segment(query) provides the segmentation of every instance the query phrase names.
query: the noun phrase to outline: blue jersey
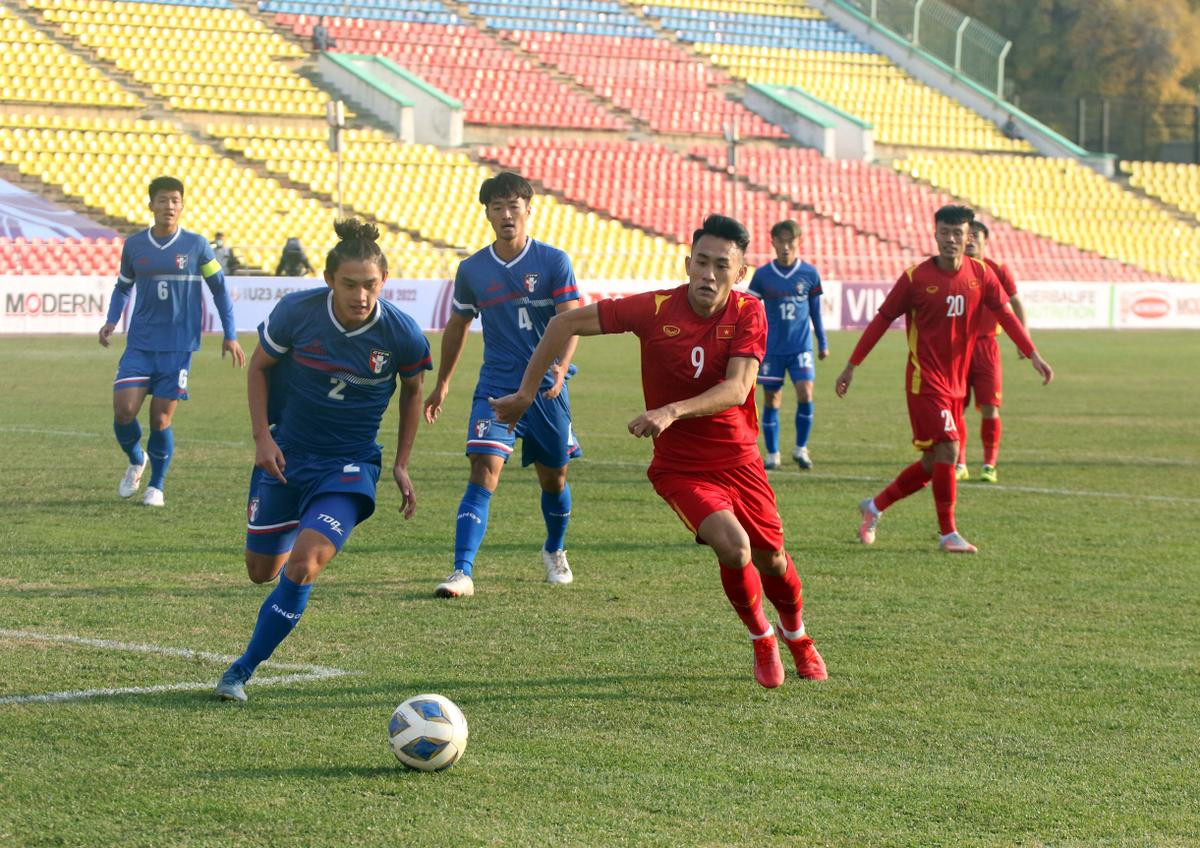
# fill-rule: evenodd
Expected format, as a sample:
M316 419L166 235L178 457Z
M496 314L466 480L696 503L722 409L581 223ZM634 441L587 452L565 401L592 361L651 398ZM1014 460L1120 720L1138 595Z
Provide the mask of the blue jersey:
M266 353L280 360L271 370L268 413L277 441L312 454L378 462L381 449L376 440L383 416L396 387L397 378L411 377L432 367L430 348L417 323L398 308L380 298L373 313L363 326L347 332L335 318L331 290L324 287L286 294L258 329L260 344Z
M748 290L763 299L768 327L766 355L771 356L811 352L813 348L809 326L811 322L820 349L827 349L827 343L820 310L821 280L817 270L812 264L797 261L789 268L783 269L774 261L755 270Z
M509 262L502 261L489 246L461 262L456 273L452 309L459 315L471 318L481 316L485 352L475 393L497 396L512 393L519 388L524 371L558 304L580 299L570 259L563 251L529 238L523 252ZM553 384L547 376L543 382L543 389Z
M199 349L204 313L204 301L200 283L206 281L212 293L226 339L236 339L232 300L225 286L224 275L207 240L197 234L179 229L165 241L159 242L148 228L130 237L123 245L118 281L114 290L107 316L107 323L116 324L128 301L130 292L136 285L136 298L128 329L127 348L156 352L194 351Z

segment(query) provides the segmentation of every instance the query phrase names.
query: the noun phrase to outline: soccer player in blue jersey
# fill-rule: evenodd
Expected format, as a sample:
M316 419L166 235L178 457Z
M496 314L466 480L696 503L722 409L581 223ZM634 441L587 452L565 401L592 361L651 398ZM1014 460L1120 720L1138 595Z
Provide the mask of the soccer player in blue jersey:
M541 507L548 532L541 555L548 583L562 585L574 580L563 548L571 507L571 494L567 479L568 459L580 454L572 429L566 381L575 342L546 373L539 396L512 431L495 420L488 399L514 393L520 384L526 365L553 315L578 307L579 296L571 263L566 253L527 236L533 187L520 175L504 172L483 182L478 196L496 236L494 243L461 262L455 279L452 312L444 332L437 381L424 403L425 418L431 424L439 418L452 376L466 344L468 329L477 315L482 317L484 353L468 425L466 452L470 462L470 478L457 513L453 572L434 591L440 597L451 598L474 595L473 566L487 528L490 502L507 459L513 453L516 435L522 437L522 466L534 464L542 491Z
M148 192L155 225L130 237L123 246L119 275L104 324L99 332L99 343L106 348L133 291L136 287L136 297L129 323L127 343L113 382L114 433L130 462L117 488L120 496L128 499L138 490L149 454L152 475L142 501L146 506L164 506L163 484L174 450L172 419L179 401L188 398L188 376L192 353L199 349L204 307L200 281L206 282L214 298L224 334L222 357L229 352L236 367L245 366L245 356L237 340L232 304L221 269L206 238L179 228L179 219L184 207L184 187L180 180L163 175L151 181ZM151 433L143 452L138 416L147 394L153 395L150 412Z
M768 323L767 352L758 375L758 383L765 390L761 424L766 448L765 468L776 469L781 465L779 445L779 414L782 403L781 391L786 377L793 381L797 398L793 459L801 469L813 468L807 447L813 419L813 389L815 370L810 322L817 339L818 357L824 361L829 352L820 309L821 281L816 267L798 259L799 226L790 219L774 224L770 232L776 259L756 270L748 290L763 299Z
M249 489L245 559L250 579L257 584L280 578L262 605L247 649L221 677L215 693L224 700L246 701L245 683L298 623L316 578L347 541L354 527L373 514L383 452L376 439L384 413L399 382L399 427L392 475L401 492L403 517L412 517L417 503L407 468L420 419L423 372L432 368L429 346L414 319L379 297L387 275L387 262L377 243L378 229L353 219L334 225L340 240L327 256L324 275L327 286L287 294L258 328L259 344L252 357L248 377L248 396L256 456Z

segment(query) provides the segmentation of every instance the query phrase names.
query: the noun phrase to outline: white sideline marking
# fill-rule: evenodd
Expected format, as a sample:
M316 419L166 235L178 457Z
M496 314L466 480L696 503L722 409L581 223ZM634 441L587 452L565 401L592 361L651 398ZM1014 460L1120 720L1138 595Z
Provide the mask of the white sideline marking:
M183 648L114 641L69 635L49 634L0 628L0 638L9 638L75 644L109 650L172 656L228 664L238 657ZM125 687L70 690L47 693L0 696L0 704L43 702L57 702L126 694L145 694L169 691L210 690L216 685L212 680L201 682L184 682L138 687ZM318 680L347 675L349 671L325 666L267 661L262 665L296 673L254 678L255 685L272 685L300 681Z
M47 430L34 428L12 427L0 427L0 432L13 433L26 433L30 434L85 438L100 438L111 434L81 431L57 430ZM252 443L241 441L235 441L199 438L188 436L186 441L201 444L209 444L233 447L245 447Z

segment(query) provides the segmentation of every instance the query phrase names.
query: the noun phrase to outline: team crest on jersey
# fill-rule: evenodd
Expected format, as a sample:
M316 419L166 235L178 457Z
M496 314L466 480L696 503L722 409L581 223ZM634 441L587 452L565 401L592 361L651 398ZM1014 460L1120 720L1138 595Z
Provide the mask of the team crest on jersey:
M247 510L247 515L248 523L252 524L255 520L259 511L260 501L259 497L252 497L248 503Z
M390 362L390 352L377 349L373 349L370 354L369 359L369 365L372 372L376 374L382 374Z
M669 337L674 337L680 334L681 330L679 327L672 325L662 325L663 332Z
M932 294L939 292L939 287L935 285L926 287L926 292Z
M477 419L474 423L474 430L477 438L482 438L488 433L491 428L492 423L491 419Z
M535 290L539 277L538 273L531 273L524 276L524 284L527 290L532 293Z
M716 339L730 339L734 338L735 325L718 325Z
M188 260L187 254L175 254L175 263L178 269L182 270L186 268Z

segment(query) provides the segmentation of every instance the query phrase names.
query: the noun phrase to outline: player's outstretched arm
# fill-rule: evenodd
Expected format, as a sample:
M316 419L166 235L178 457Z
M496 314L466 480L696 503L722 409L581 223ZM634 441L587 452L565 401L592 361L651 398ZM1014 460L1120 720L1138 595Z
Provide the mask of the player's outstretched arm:
M630 433L638 437L655 437L664 431L676 421L681 419L714 415L742 403L754 389L760 362L753 357L738 356L730 358L724 380L695 396L646 411L627 424Z
M597 304L560 312L550 321L526 368L518 392L499 398L488 398L498 421L507 425L510 431L514 429L524 411L533 403L546 371L555 359L564 356L569 344L573 344L576 336L598 335L603 332L600 322Z
M448 391L450 382L466 344L468 331L473 319L452 311L443 333L440 351L440 363L436 382L434 387L424 402L424 417L427 423L435 423L441 413L443 404Z
M415 514L416 505L415 491L408 473L408 466L422 411L422 401L423 373L419 372L414 376L400 379L399 423L396 454L393 469L393 476L402 496L400 510L406 520Z
M224 339L222 346L222 358L225 358L226 353L231 354L233 367L244 368L246 364L246 357L244 351L236 339Z
M1054 371L1048 362L1042 358L1040 354L1035 350L1030 358L1033 367L1043 379L1043 385L1049 384L1052 380L1054 375Z
M578 343L578 336L573 336L568 341L563 352L551 366L555 377L553 385L542 393L546 399L553 399L561 393L566 377ZM558 303L556 310L558 314L579 308L579 300Z
M279 361L266 353L260 344L255 350L251 360L247 377L247 390L253 437L255 444L255 465L286 484L286 479L284 475L285 459L281 451L271 435L268 415L269 371Z
M848 362L846 366L838 377L835 386L835 392L838 397L844 397L848 391L854 375L855 365Z

